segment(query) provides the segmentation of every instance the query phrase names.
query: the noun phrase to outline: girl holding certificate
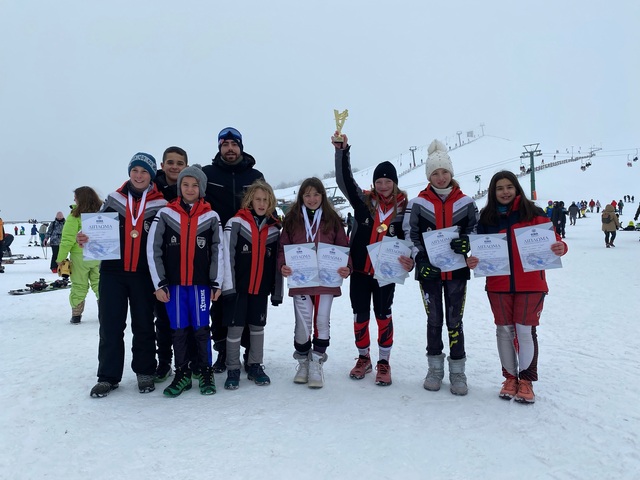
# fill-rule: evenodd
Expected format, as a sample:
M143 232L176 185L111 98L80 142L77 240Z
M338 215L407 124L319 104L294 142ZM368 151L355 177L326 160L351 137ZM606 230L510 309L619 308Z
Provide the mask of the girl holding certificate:
M271 186L262 180L257 180L247 188L239 211L227 223L224 229L224 275L222 295L224 324L227 328L226 354L227 379L224 385L225 389L234 390L239 388L240 374L240 350L242 333L245 327L249 328L251 343L247 361L248 367L248 379L253 381L256 385L270 385L270 378L264 371L263 365L264 339L264 330L267 319L267 302L270 294L272 306L276 306L282 303L282 277L278 274L276 266L281 224L275 216L276 199Z
M389 361L393 340L392 307L395 289L395 282L381 286L374 277L375 272L366 247L381 241L385 237L397 237L404 240L402 225L407 203L406 193L399 189L396 168L389 162L383 162L376 166L373 175L373 189L369 191L362 190L353 177L350 161L350 147L347 136L343 133L336 132L332 140L335 150L335 167L337 184L354 209L354 226L350 241L350 256L354 269L350 284L350 298L354 316L354 326L355 342L359 355L353 368L350 372L350 378L359 380L372 371L369 329L371 302L378 327L378 359L375 383L380 386L389 386L392 382ZM399 256L398 261L407 272L413 268L413 260L406 256Z
M84 310L85 300L90 286L97 298L99 298L100 260L84 260L82 248L77 244L76 235L82 228L81 213L94 213L100 210L103 201L91 187L83 186L74 190L74 206L64 224L56 261L59 266L69 255L72 264L70 278L71 282L71 289L69 300L72 309L71 324L79 324Z
M467 234L472 233L477 221L477 208L473 199L463 194L454 178L453 166L446 147L442 142L435 140L429 145L426 166L426 174L429 184L409 204L404 226L405 234L410 237L414 245L414 256L416 263L416 278L419 282L427 319L427 350L428 372L422 386L428 391L439 391L444 375L444 359L442 333L445 319L447 327L449 350L449 370L450 392L455 395L466 395L468 391L465 370L466 358L462 317L465 303L467 282L470 278L470 272L463 261L459 268L444 272L434 265L426 251L423 233L456 226L461 237L450 241L450 248L444 252L453 258L469 253L469 240Z
M494 233L506 233L509 246L510 275L490 276L486 278L486 289L496 324L497 344L504 380L499 396L508 400L512 398L521 403L534 403L535 397L531 383L538 380L537 368L538 346L536 331L543 308L544 298L548 291L544 270L524 272L513 229L547 223L549 219L541 208L526 197L515 175L508 171L502 171L495 174L490 182L486 207L482 209L477 227L477 234ZM567 253L567 246L561 239L559 234L555 233L556 242L551 245L552 252L559 257ZM479 264L478 257L470 256L467 260L468 266L473 269Z
M322 388L324 384L323 364L327 359L326 351L330 341L330 315L333 298L341 295L341 287L314 286L310 287L289 288L289 296L293 297L295 320L294 343L294 357L299 363L297 372L294 378L294 383L307 384L311 388ZM297 244L322 243L347 247L348 243L342 220L329 201L322 181L314 177L304 180L299 189L296 200L285 216L278 255L279 272L286 278L295 272L285 261L284 246ZM352 268L348 266L338 268L338 274L343 278L347 278Z

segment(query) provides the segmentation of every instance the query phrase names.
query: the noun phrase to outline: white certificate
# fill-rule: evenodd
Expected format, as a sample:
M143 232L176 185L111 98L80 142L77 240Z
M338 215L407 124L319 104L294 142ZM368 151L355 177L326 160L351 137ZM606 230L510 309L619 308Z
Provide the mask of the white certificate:
M510 275L510 267L508 246L506 233L497 233L495 234L469 235L470 242L471 254L479 259L479 263L474 270L474 277L482 277L504 275Z
M338 268L347 266L349 255L349 248L325 243L319 242L317 248L318 273L320 286L329 287L340 287L343 282L343 278L337 272Z
M81 213L82 232L88 236L88 241L83 248L83 259L88 260L112 260L121 258L120 246L119 221L117 212L99 212L97 213Z
M443 272L448 272L466 267L466 260L464 255L455 253L452 249L450 245L451 240L459 238L458 230L459 226L455 226L436 230L426 231L422 235L426 251L428 255L429 261L432 265L439 268Z
M381 245L382 245L382 242L377 242L372 244L367 245L367 250L369 258L371 263L374 267L374 271L377 263ZM393 283L393 282L389 281L385 281L377 278L380 287ZM374 276L375 279L375 273ZM387 237L382 237L385 238Z
M395 237L384 237L377 248L378 249L374 249L376 255L375 261L371 260L374 266L374 278L378 280L379 284L382 286L392 283L404 284L405 279L410 275L402 265L399 260L399 256L411 257L411 242L406 240L402 240Z
M317 257L314 243L308 243L304 244L300 244L284 245L285 263L293 270L291 275L287 276L287 283L289 288L295 288L319 286L318 269Z
M557 241L552 223L550 222L538 225L514 229L517 247L519 252L524 272L529 272L557 268L562 268L561 257L554 254L551 249L551 245Z

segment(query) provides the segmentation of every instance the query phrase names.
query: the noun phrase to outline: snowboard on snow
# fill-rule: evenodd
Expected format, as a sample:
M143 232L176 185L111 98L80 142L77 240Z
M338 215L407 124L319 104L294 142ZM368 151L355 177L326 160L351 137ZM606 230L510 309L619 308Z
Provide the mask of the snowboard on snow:
M49 292L71 288L71 282L65 278L59 279L49 283L42 278L31 284L25 284L26 288L11 290L7 293L11 295L23 295Z

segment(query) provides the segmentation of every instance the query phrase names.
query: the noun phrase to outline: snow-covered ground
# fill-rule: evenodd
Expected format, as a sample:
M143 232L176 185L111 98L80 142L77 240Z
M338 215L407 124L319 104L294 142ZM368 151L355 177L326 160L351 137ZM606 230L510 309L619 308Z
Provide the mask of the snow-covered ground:
M397 287L394 305L395 341L391 359L393 386L376 387L373 374L358 382L347 377L357 355L353 342L352 317L348 299L348 279L333 307L331 344L325 366L326 386L318 391L292 383L296 362L292 359L293 311L289 297L277 308L270 307L265 344L265 366L273 384L261 388L243 378L237 392L222 389L225 374L217 375L218 393L211 397L200 396L196 388L173 400L162 395L163 383L153 394L139 395L134 374L127 365L120 388L102 400L88 397L96 378L98 336L97 307L91 293L81 325L69 325L68 291L16 297L4 293L41 277L53 281L47 260L29 260L8 266L0 278L0 376L4 381L0 394L0 477L9 479L206 478L427 479L470 478L572 479L637 478L640 462L640 382L638 321L640 278L637 267L640 245L638 232L619 232L614 249L605 249L598 215L591 214L566 229L569 253L562 258L564 268L547 272L550 287L539 329L539 380L534 386L537 397L535 405L522 405L497 398L502 379L491 312L485 295L483 279L471 279L468 287L465 324L469 393L465 398L450 395L447 381L440 392L428 392L421 387L426 370L425 345L425 316L415 280ZM635 193L636 203L627 207L621 221L626 224L638 206L638 166L596 158L584 173L577 162L539 172L537 181L540 203L598 198L603 204ZM512 170L518 171L521 145L513 145L514 154L494 155L501 140L486 138L450 154L464 191L474 193L478 185L463 172L514 157ZM423 168L399 178L412 197L425 184ZM42 255L41 248L27 247L28 236L17 237L12 248L15 253ZM483 169L482 182L485 187L493 173L504 165ZM369 186L371 171L363 173L362 186ZM528 192L527 176L521 180Z

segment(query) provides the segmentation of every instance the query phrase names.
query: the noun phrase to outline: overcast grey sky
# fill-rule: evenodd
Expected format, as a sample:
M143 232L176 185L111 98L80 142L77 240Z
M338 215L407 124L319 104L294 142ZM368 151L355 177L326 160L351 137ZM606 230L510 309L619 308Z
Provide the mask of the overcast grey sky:
M130 1L0 0L0 142L3 151L0 208L4 220L52 217L71 202L74 187L92 185L103 197L126 180L128 159L137 151L151 152L158 160L167 145L180 145L188 151L191 163L207 164L217 151L216 134L223 126L235 126L243 133L245 150L257 157L258 167L272 185L330 171L334 162L329 138L334 129L333 109L350 109L344 130L350 136L354 165L364 168L440 138L485 125L485 132L525 143L540 142L543 150L562 145L604 145L607 149L639 147L640 9L636 1L547 1L528 2L500 1L414 1L252 0L235 2L143 0Z

